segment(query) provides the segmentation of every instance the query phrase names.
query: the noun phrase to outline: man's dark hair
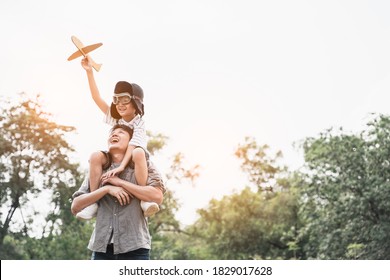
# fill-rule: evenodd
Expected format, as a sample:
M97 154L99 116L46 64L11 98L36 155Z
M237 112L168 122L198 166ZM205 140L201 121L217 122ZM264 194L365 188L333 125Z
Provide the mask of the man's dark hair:
M111 133L115 130L119 128L124 130L125 131L129 134L130 138L131 139L133 135L133 128L132 130L129 126L121 124L117 124L115 125L111 128L110 133Z

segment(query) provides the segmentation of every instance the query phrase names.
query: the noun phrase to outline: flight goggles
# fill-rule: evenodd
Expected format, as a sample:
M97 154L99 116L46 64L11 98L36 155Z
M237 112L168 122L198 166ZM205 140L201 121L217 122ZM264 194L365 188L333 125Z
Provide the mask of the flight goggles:
M124 92L126 93L122 93L116 94L113 96L113 104L117 105L117 104L121 103L122 104L129 104L133 98L134 99L135 99L134 96L131 96L130 93Z

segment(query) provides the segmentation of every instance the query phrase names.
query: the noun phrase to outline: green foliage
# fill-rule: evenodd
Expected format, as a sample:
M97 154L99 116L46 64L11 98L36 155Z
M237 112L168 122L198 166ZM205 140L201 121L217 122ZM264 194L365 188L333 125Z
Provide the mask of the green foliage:
M24 248L22 243L19 239L25 239L25 238L22 234L18 233L16 234L10 234L5 236L1 247L0 254L0 260L23 260L28 259L28 258L24 252Z
M29 254L30 259L36 259L45 260L49 259L58 260L83 260L90 259L91 253L87 248L88 241L91 235L93 228L93 221L83 222L74 219L71 224L67 224L66 227L61 227L61 233L57 234L53 234L41 239L29 239L25 246L25 249Z
M37 260L83 260L90 259L91 253L86 246L91 234L93 227L92 222L81 222L75 219L74 219L73 223L62 228L61 233L53 234L40 238L33 238L16 233L7 235L4 242L4 246L8 249L0 259L14 259Z
M147 144L147 148L149 152L153 155L160 150L165 146L168 139L168 137L160 133L155 134L151 133L153 132L147 131L147 135L149 138L149 140Z
M161 239L153 240L153 247L151 251L152 259L159 260L198 260L210 259L211 254L207 251L207 247L205 246L205 242L201 239L194 237L194 233L179 231L177 232L165 232Z
M296 189L299 179L298 174L288 174L286 168L280 166L276 163L281 157L281 153L277 152L274 157L269 155L269 147L265 145L259 146L252 138L246 138L246 142L238 147L236 154L238 158L242 160L242 169L248 174L249 180L255 187L255 192L248 187L239 193L225 196L220 200L211 200L207 208L199 210L200 218L191 230L197 238L204 241L210 259L287 259L298 258L301 253L297 237L300 224L298 218L298 201Z
M3 252L1 257L5 259L20 257L24 259L37 258L55 258L59 252L51 251L47 241L49 237L53 239L67 230L64 225L69 225L71 219L69 198L79 181L80 177L78 170L78 165L70 162L69 155L73 152L73 148L66 142L66 135L74 131L73 127L59 125L50 120L50 114L43 112L38 95L35 101L22 95L18 103L4 102L4 107L1 111L0 126L2 132L0 136L0 186L1 198L0 203L1 209L7 210L7 214L4 220L3 212L0 213L0 251ZM43 225L43 239L30 238L30 225L37 213L31 213L24 217L24 227L14 232L10 230L13 220L15 211L19 209L23 210L29 199L38 199L43 193L49 191L54 194L50 203L52 209L46 220L46 225ZM37 246L28 246L33 243ZM25 214L29 211L21 211Z
M160 208L161 209L156 215L149 219L149 230L153 240L152 244L151 259L166 259L172 257L172 252L166 253L169 251L173 251L172 244L175 240L170 240L169 234L173 234L178 233L181 231L179 223L175 217L175 213L179 207L177 202L172 191L167 190L164 196L164 201Z
M388 241L390 237L390 162L390 118L385 116L379 116L368 123L367 129L358 135L346 134L340 129L339 131L329 130L323 133L317 138L307 138L303 145L307 167L306 178L307 184L301 193L302 199L301 216L305 223L305 227L301 232L301 238L308 240L304 248L308 258L325 259L348 259L352 258L369 259L390 259L390 245Z
M297 208L295 196L287 192L278 192L271 196L266 196L261 192L253 192L249 188L245 188L242 192L233 194L225 197L219 201L215 200L211 201L207 209L199 210L200 218L195 225L196 232L200 238L205 240L210 252L215 253L213 258L220 259L289 259L296 258L299 248L295 242L297 231Z
M180 152L174 155L170 169L171 169L169 173L167 175L168 180L172 179L180 183L181 183L186 180L190 181L192 185L193 186L200 173L199 174L200 165L195 165L191 167L185 167L184 164L184 155Z
M170 170L166 176L168 180L166 184L167 191L164 195L164 201L161 207L161 211L155 216L150 219L149 223L149 227L153 242L152 244L151 259L196 259L197 257L198 248L189 248L188 246L191 239L188 234L182 230L179 222L175 217L175 213L179 210L180 206L175 196L174 192L169 189L169 182L176 182L185 187L183 183L188 182L193 186L199 174L199 164L189 168L184 166L184 154L180 153L174 155ZM150 142L155 144L155 141Z
M249 137L245 137L245 143L240 145L237 149L235 155L240 159L241 163L241 167L243 171L247 173L250 182L259 189L270 190L271 186L275 184L279 178L283 178L284 172L288 169L284 166L280 166L276 163L282 158L282 154L279 150L274 156L270 155L270 147L267 145L258 145L254 139Z

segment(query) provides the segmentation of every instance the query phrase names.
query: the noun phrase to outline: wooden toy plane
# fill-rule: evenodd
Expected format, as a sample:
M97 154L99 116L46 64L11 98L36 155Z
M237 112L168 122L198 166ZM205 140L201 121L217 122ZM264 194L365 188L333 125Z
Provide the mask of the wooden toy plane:
M76 37L75 36L71 36L71 39L74 44L78 49L78 51L77 51L71 55L68 59L68 61L70 61L78 57L82 56L86 57L88 53L96 49L101 46L102 46L102 43L93 44L93 45L84 46L80 40ZM92 67L97 71L99 71L101 67L102 64L98 64L92 60L93 59L89 56L88 55L88 59L91 64Z

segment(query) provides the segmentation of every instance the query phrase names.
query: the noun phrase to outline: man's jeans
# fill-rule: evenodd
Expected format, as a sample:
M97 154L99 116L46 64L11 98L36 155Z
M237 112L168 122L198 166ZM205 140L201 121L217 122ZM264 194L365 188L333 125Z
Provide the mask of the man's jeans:
M149 260L150 258L149 254L151 250L142 248L132 251L125 253L113 255L113 246L114 245L110 244L107 246L107 250L106 253L97 252L93 252L92 255L91 259L94 260Z

